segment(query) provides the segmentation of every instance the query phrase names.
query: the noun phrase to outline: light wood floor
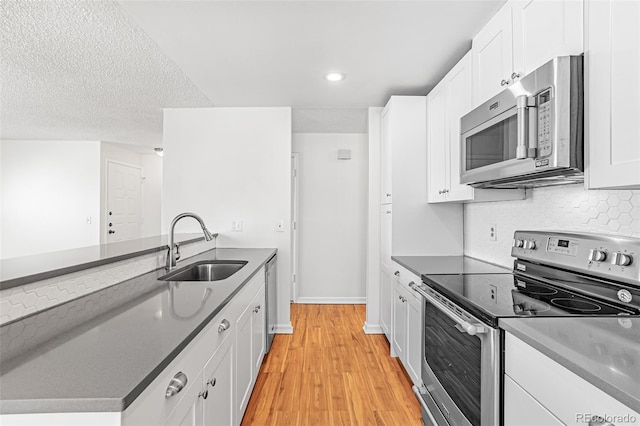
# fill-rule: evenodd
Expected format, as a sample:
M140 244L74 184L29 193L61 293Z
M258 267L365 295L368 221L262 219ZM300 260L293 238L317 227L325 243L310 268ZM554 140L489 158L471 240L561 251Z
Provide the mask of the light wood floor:
M255 387L242 422L242 426L255 425L403 425L421 425L419 405L411 390L411 381L397 359L389 357L389 345L383 335L365 335L362 329L365 318L365 305L309 305L291 304L291 315L294 331L293 335L277 335L259 373Z

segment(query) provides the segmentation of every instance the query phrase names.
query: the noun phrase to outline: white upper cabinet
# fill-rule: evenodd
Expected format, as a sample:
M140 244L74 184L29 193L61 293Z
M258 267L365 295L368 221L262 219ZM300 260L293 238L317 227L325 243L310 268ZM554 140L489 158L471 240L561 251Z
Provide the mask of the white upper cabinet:
M474 105L478 105L505 88L508 83L513 72L513 53L512 24L511 5L507 2L500 10L474 38L472 44L474 76Z
M479 105L525 75L557 56L582 54L583 50L583 0L510 0L502 8L473 39L474 93L473 106Z
M586 140L588 148L588 166L586 172L587 187L591 189L606 188L619 188L640 189L640 92L640 1L604 0L586 2L585 78Z
M460 144L460 118L472 109L472 56L470 51L456 64L436 87L427 96L428 198L428 203L476 201L489 201L519 199L524 198L524 191L518 190L475 189L465 184L460 184L461 155Z
M583 0L512 0L513 38L513 71L517 74L524 75L536 69L556 56L573 55L583 54Z

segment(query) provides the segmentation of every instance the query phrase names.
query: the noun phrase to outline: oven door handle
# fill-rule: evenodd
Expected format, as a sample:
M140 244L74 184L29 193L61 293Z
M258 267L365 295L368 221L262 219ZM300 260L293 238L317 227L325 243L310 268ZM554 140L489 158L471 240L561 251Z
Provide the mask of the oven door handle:
M468 334L473 336L479 334L487 333L487 328L480 324L471 324L463 318L450 310L447 306L430 295L423 290L414 282L410 282L408 286L418 293L429 302L450 318L456 322L456 328L460 331L466 332Z

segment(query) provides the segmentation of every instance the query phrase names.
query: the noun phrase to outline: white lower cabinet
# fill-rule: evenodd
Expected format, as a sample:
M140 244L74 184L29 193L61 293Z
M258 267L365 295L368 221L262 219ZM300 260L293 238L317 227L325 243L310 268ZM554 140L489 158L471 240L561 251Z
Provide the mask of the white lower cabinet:
M264 303L265 295L263 286L259 292L242 314L237 321L236 334L236 362L235 366L236 376L236 392L238 404L237 403L238 411L237 416L240 420L247 406L264 355L265 345L264 325L265 321L264 308Z
M120 425L129 426L140 425L193 426L227 426L240 424L258 374L264 355L266 341L265 330L265 275L262 269L244 287L221 312L209 324L169 365L122 414ZM180 391L167 399L165 394L172 377L187 377L186 383Z
M422 300L417 297L408 285L412 282L420 284L419 277L394 262L394 268L397 272L393 281L393 294L392 298L393 312L391 347L391 355L399 357L405 369L411 378L414 384L419 385L421 381L421 368L422 338L421 334L422 322Z
M590 424L590 419L595 416L636 419L625 424L640 424L640 414L636 412L531 346L509 333L505 333L504 422L505 426L548 425L572 425L576 426Z

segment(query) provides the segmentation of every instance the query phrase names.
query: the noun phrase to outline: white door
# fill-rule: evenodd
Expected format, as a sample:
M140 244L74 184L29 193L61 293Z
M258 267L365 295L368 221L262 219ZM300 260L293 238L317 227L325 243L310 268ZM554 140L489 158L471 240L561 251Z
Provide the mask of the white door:
M291 259L292 275L291 296L291 301L296 302L297 298L298 262L298 251L299 247L298 236L298 230L299 190L298 179L299 153L292 153L291 160L291 164L292 172L291 177L292 199L292 208Z
M447 169L446 164L448 156L446 152L447 148L446 109L446 83L440 83L432 90L427 97L427 125L428 169L428 202L435 202L445 201L447 185L446 177Z
M106 242L108 243L133 239L140 237L141 182L141 169L136 167L109 161L107 164L107 199L106 232Z

